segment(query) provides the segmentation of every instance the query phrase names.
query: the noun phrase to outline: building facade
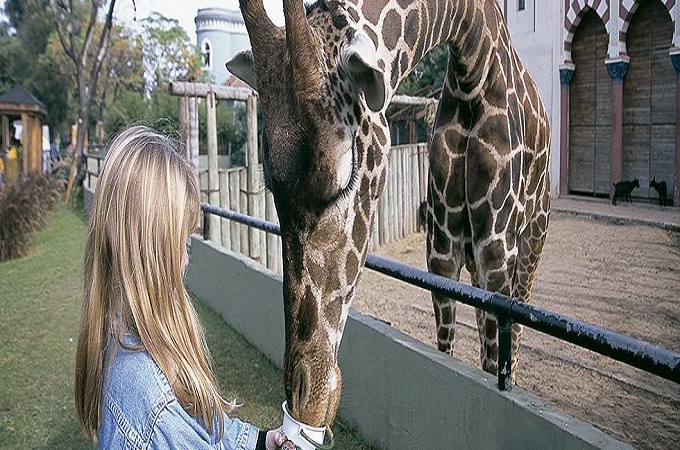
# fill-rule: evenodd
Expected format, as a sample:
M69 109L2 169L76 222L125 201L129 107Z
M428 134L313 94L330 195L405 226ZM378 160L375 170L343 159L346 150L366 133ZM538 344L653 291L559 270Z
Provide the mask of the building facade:
M204 56L204 69L209 75L212 81L217 84L223 84L231 75L224 65L238 52L250 48L250 44L245 24L239 9L209 8L199 9L195 18L197 42Z
M525 65L536 81L550 115L552 128L551 180L553 196L572 194L607 197L613 192L613 183L623 180L639 179L640 188L634 191L635 197L656 199L657 193L649 187L650 180L665 181L668 188L668 199L680 206L680 134L676 126L680 115L680 3L673 0L499 0L508 22L513 42Z

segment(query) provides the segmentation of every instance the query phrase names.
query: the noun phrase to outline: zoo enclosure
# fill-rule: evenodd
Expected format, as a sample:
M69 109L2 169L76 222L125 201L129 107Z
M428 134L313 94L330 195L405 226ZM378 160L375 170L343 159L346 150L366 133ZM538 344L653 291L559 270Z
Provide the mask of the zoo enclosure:
M198 168L198 99L204 99L207 115L208 170L198 170L204 204L203 234L205 238L225 248L248 256L274 272L282 273L281 253L276 214L272 194L264 189L258 157L257 96L253 90L196 83L172 82L169 91L179 97L180 131L188 156ZM469 305L493 313L499 321L499 388L504 389L509 386L511 351L511 325L513 321L673 381L680 384L680 355L669 350L535 307L503 295L471 287L369 254L366 263L367 267L425 289L441 293ZM417 229L417 206L425 198L428 165L426 144L396 146L390 151L387 184L374 217L372 248L403 238ZM233 101L245 101L247 106L247 136L246 167L219 170L217 161L216 104L217 99ZM87 185L92 188L100 167L100 156L89 156L87 162ZM398 96L395 103L432 108L432 100Z
M498 320L499 339L498 384L499 389L505 390L511 387L510 377L512 353L511 339L512 333L511 328L513 321L554 337L680 384L680 354L669 350L625 335L540 308L511 297L470 286L371 254L366 258L366 267L415 286L441 294L466 304L493 314ZM203 204L204 240L209 240L210 216L215 215L272 233L280 234L278 225L211 205Z

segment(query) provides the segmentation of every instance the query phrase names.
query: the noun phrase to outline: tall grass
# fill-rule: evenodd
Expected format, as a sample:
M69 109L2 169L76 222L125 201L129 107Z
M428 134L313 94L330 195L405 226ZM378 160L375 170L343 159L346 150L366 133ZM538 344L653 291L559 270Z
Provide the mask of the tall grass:
M0 449L90 449L94 446L85 440L80 432L75 415L73 393L73 374L75 343L82 292L82 263L86 230L86 218L69 207L59 204L50 216L44 229L32 235L28 257L0 263ZM197 301L197 308L205 327L207 339L215 364L215 371L225 397L244 404L235 413L241 419L265 428L278 426L281 421L280 406L283 396L281 371L225 324L219 316ZM368 448L356 433L339 422L334 427L337 449L355 449Z
M17 258L24 256L28 250L29 235L44 226L46 218L59 196L59 183L55 178L40 174L21 175L18 180L7 186L0 193L0 261Z

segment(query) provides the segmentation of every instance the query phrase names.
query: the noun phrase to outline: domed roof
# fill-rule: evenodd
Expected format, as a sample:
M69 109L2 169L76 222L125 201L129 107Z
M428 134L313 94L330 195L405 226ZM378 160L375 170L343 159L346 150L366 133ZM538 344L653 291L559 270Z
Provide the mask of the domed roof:
M244 23L244 21L241 13L239 9L233 10L215 7L208 8L199 9L194 21L198 27L199 22L214 20L221 20L231 22Z

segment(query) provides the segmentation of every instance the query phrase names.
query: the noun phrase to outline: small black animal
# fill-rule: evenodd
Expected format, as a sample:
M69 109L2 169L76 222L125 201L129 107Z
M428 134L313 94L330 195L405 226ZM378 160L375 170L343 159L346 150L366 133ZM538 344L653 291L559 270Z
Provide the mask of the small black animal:
M653 188L657 191L659 198L659 203L661 207L665 206L667 198L667 186L665 181L656 182L654 177L650 182L650 187Z
M621 198L630 203L632 201L631 194L633 189L640 187L638 178L631 181L625 180L614 184L615 192L612 200L612 204L616 205L617 198Z
M419 206L418 208L417 223L417 231L420 232L422 227L423 231L427 230L426 229L426 219L427 207L427 203L426 201L422 201Z

